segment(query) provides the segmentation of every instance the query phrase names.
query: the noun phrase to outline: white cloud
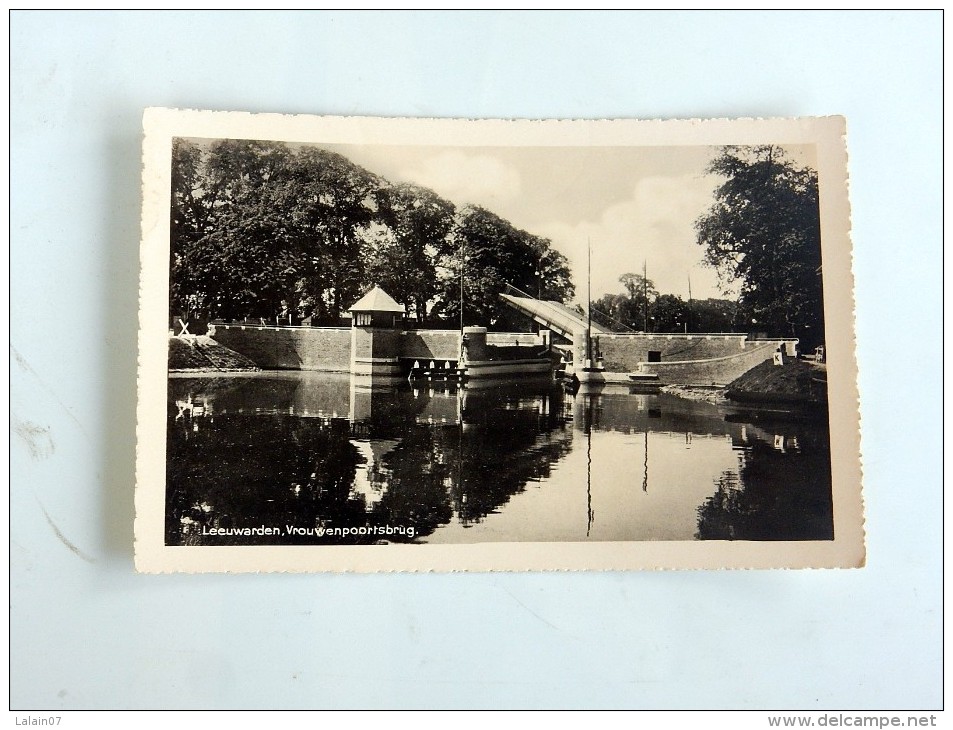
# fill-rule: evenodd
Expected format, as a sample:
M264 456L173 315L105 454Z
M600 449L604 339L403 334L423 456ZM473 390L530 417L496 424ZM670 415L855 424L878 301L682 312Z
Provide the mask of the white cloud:
M521 176L517 169L489 155L469 153L462 150L447 150L423 160L414 166L400 170L400 177L429 188L460 205L475 204L497 211L505 201L515 199L521 192Z
M587 239L592 241L592 293L594 299L607 292L622 293L619 275L627 272L642 273L643 261L647 264L647 275L661 293L672 293L687 298L689 275L694 298L720 296L714 271L701 265L703 250L695 241L694 221L708 209L712 202L712 180L690 175L677 177L645 177L638 181L628 199L605 208L598 220L573 223L554 221L539 232L553 239L554 246L570 259L579 300L586 297Z

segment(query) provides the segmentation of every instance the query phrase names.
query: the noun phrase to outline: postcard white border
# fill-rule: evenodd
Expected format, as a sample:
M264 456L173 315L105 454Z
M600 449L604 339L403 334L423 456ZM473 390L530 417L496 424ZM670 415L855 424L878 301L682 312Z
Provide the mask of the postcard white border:
M848 192L845 122L841 117L783 119L687 120L484 120L339 117L148 109L144 113L142 242L141 247L136 479L135 562L139 572L414 572L856 567L864 565L865 556ZM633 146L797 144L817 144L827 342L835 540L829 541L683 541L572 543L490 543L453 545L281 546L166 546L164 542L169 263L171 184L171 143L174 136L275 140L302 143L479 146Z

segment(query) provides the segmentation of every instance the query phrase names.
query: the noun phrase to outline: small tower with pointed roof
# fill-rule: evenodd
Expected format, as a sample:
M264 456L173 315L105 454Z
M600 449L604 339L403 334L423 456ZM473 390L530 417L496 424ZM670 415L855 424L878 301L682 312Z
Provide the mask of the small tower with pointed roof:
M388 327L393 329L402 321L406 311L405 306L396 302L391 296L378 286L374 287L349 309L353 317L353 325L363 327Z
M400 368L398 355L400 344L400 332L398 328L403 321L406 309L378 286L374 287L349 309L352 319L351 373L362 375L400 375Z

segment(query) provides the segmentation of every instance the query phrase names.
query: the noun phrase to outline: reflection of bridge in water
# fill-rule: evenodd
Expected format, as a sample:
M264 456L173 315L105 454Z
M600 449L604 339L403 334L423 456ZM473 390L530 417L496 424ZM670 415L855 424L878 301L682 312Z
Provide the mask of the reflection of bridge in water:
M170 379L170 466L170 509L167 530L172 542L194 540L205 526L219 524L225 514L295 513L297 519L340 522L344 519L386 523L409 522L416 526L418 538L452 517L468 524L497 509L529 481L547 476L553 463L571 449L572 431L563 427L562 393L551 388L469 390L446 383L415 388L400 380L389 387L361 387L366 379L296 375ZM327 443L309 459L300 460L318 443ZM179 478L180 464L193 474L188 478ZM272 469L258 469L256 465L272 463Z
M402 379L370 379L366 377L334 378L322 373L300 373L258 373L254 377L170 378L170 400L176 407L175 419L211 418L217 415L282 415L329 420L346 418L359 428L411 421L419 424L450 425L466 423L465 412L475 404L517 398L541 398L541 414L549 414L551 408L560 409L563 398L562 392L549 381L493 382L476 386L460 386L454 381L420 381L409 383Z
M666 395L632 395L624 389L569 395L548 385L471 388L450 383L413 387L404 380L366 388L367 379L295 372L221 377L172 378L169 382L169 498L167 532L171 544L199 540L203 526L222 526L252 519L265 524L414 524L417 539L464 541L485 540L512 528L525 540L578 539L692 539L697 507L717 489L718 502L706 512L705 529L716 536L733 529L749 508L739 494L745 483L759 483L765 463L781 469L802 447L800 431L731 420L724 407ZM661 528L653 522L669 513L668 501L683 493L679 527ZM626 505L635 494L643 494L659 507ZM581 533L573 532L568 525L577 509L584 518ZM757 452L761 471L748 469L749 454ZM741 515L726 523L725 513Z
M736 448L742 448L755 440L771 444L779 451L798 450L797 435L787 434L790 422L778 431L727 416L725 407L665 394L640 394L618 389L569 396L545 382L509 384L472 388L452 382L409 384L402 380L375 381L372 388L367 378L329 378L326 374L270 373L268 377L171 378L170 399L175 408L174 422L186 422L197 432L203 420L226 415L281 415L347 424L354 437L371 438L410 424L437 426L492 426L486 419L496 405L512 401L510 408L526 409L529 398L541 421L572 422L575 429L587 433L590 429L628 433L663 433L684 437L689 445L694 438L728 437Z
M529 398L541 421L572 422L576 430L588 433L590 429L628 433L663 433L684 437L689 445L694 438L728 437L736 448L742 448L755 440L771 444L781 452L798 449L797 436L726 417L726 408L701 401L690 401L673 395L628 393L624 388L569 396L548 383L499 383L473 388L450 382L408 383L402 380L370 381L366 378L329 378L326 374L270 373L265 377L171 378L169 396L175 407L174 422L188 422L193 430L199 430L202 420L227 415L280 415L339 422L359 438L383 436L409 424L437 426L493 426L485 420L498 404L512 401L510 408L526 409Z

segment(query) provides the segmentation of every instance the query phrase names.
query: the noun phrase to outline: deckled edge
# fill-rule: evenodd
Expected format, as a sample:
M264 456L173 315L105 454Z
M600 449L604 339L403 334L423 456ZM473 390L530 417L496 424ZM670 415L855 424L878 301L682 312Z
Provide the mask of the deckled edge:
M142 215L140 236L139 319L137 366L137 392L135 534L135 564L138 572L152 574L191 572L237 573L257 572L278 573L404 573L525 572L612 572L636 570L765 570L838 569L863 567L866 563L866 530L860 431L861 422L859 388L856 363L856 320L849 192L850 178L847 165L846 120L838 116L790 118L780 117L645 119L546 119L419 118L413 119L358 116L319 116L155 108L148 108L143 113L142 166ZM713 125L739 127L748 123L823 126L824 121L841 125L839 166L844 177L836 192L843 198L846 214L840 225L847 225L844 234L848 251L848 264L846 273L852 281L846 304L850 307L851 344L848 363L853 369L852 377L854 409L851 414L856 426L854 440L857 447L854 454L859 481L853 498L859 511L859 554L836 564L802 564L797 560L784 565L759 565L756 559L749 565L738 564L717 566L696 564L679 565L667 563L622 566L614 565L593 567L579 566L515 566L417 567L407 566L370 568L364 565L345 567L323 567L314 564L314 556L292 567L282 558L277 566L236 567L230 564L223 567L163 567L145 555L145 551L154 549L142 534L145 507L141 485L150 479L144 459L143 438L150 436L147 409L142 397L147 365L143 357L149 346L143 314L151 288L146 276L155 276L155 271L151 271L145 253L155 235L154 230L161 220L164 206L148 205L150 198L150 184L155 185L164 179L162 171L153 167L154 160L149 157L150 141L157 136L157 127L195 115L232 126L237 122L253 120L257 123L276 122L287 124L289 120L317 122L385 124L408 122L415 125L428 122L438 124L471 122L485 131L502 131L502 125L516 124L522 127L535 123L564 127L617 126L621 124L637 124L643 129L665 126L667 133ZM675 141L647 143L639 139L639 144L645 146L703 144L717 146L736 143L727 138L719 141L695 142ZM434 548L453 549L462 546L414 546L414 550ZM202 547L207 555L231 548ZM634 543L601 543L602 546L632 547ZM564 547L578 547L581 543L552 543ZM527 551L527 543L513 543L514 547ZM829 319L828 299L825 295L825 317ZM286 135L280 135L277 140L296 141ZM747 140L736 144L752 145L760 142ZM268 135L244 138L277 139ZM174 136L190 136L184 133L168 135L168 142ZM189 548L178 548L184 558ZM170 192L159 198L168 203ZM822 255L827 246L822 234ZM820 147L823 141L819 136L814 142ZM832 459L835 444L832 432ZM494 543L498 547L505 547L507 543ZM212 136L229 136L219 132ZM165 298L169 284L165 281ZM161 549L169 549L162 541ZM838 521L835 507L835 526ZM829 287L825 278L825 291ZM374 550L380 546L367 546ZM164 486L165 476L163 471L162 482ZM784 143L779 138L772 141ZM796 543L803 546L812 543ZM755 544L767 547L766 543Z

